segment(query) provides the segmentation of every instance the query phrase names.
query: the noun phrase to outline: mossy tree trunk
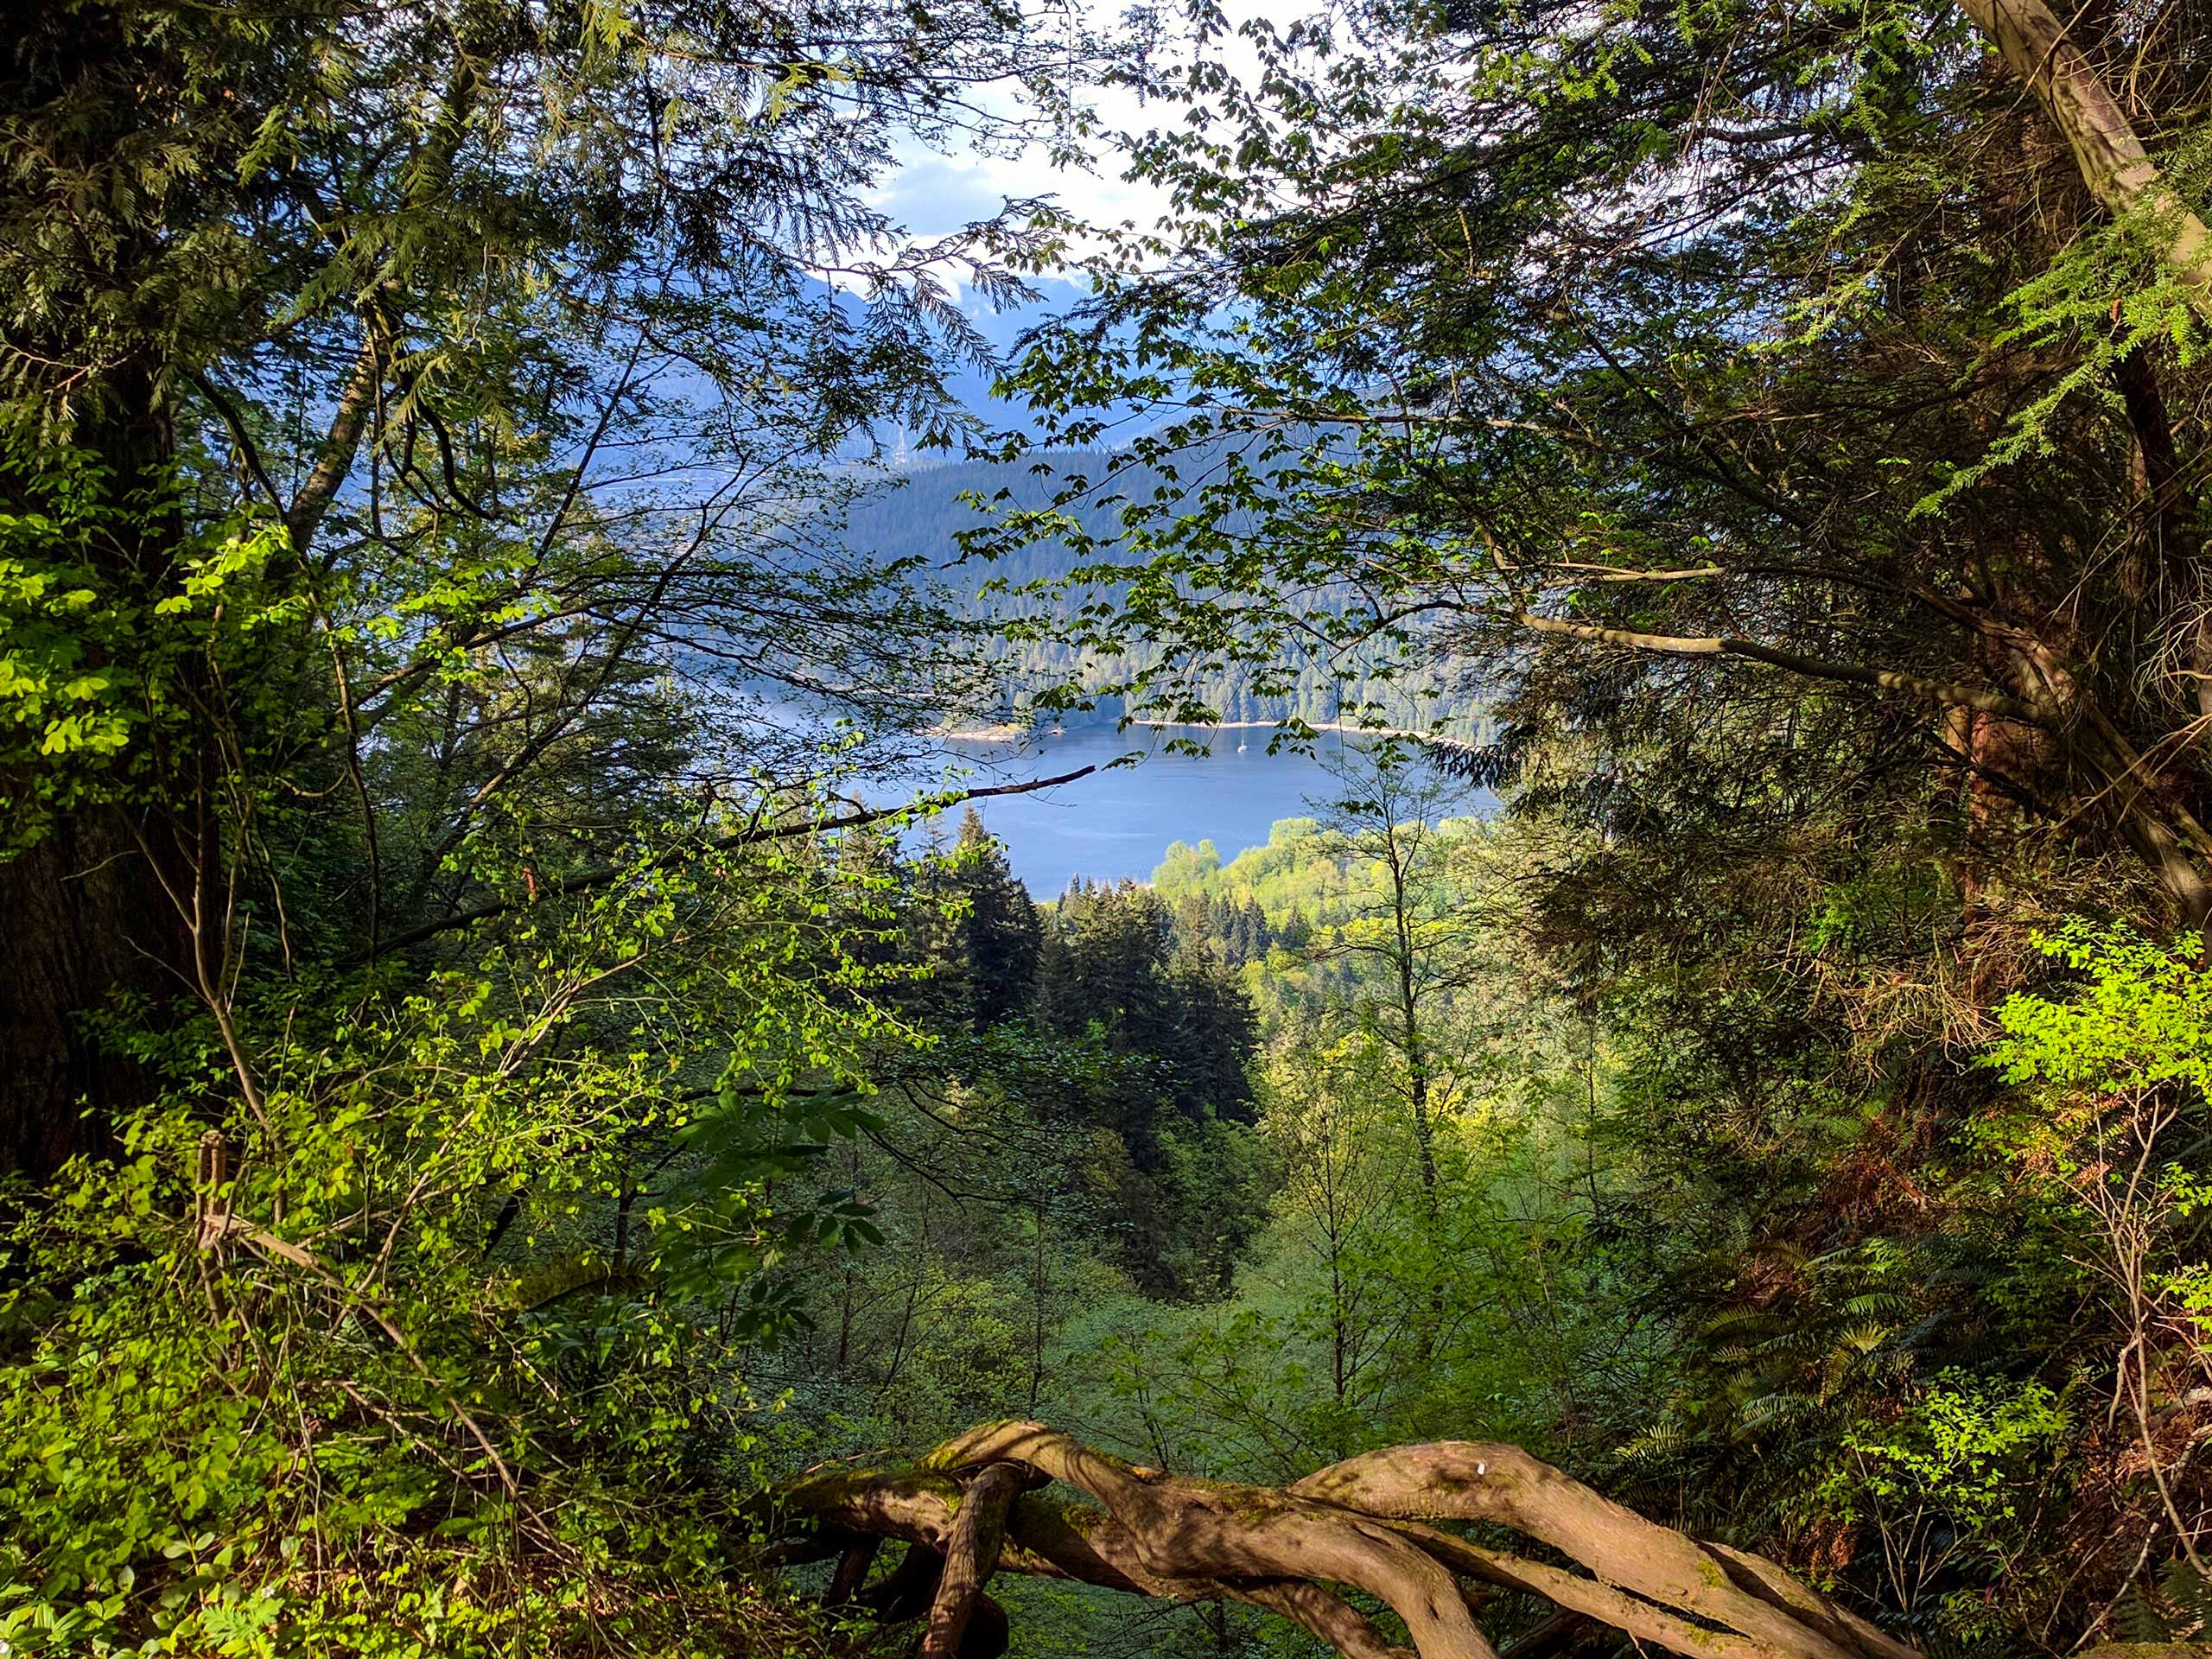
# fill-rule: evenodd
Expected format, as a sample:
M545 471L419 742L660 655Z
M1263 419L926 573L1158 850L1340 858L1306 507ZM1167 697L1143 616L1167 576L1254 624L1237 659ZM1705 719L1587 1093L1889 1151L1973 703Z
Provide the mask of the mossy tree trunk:
M1535 1595L1563 1614L1547 1631L1587 1620L1612 1626L1649 1646L1702 1659L1916 1659L1915 1651L1750 1553L1697 1541L1633 1514L1514 1446L1446 1441L1390 1448L1349 1459L1279 1489L1197 1478L1135 1466L1039 1424L1014 1421L978 1427L913 1462L818 1469L772 1491L765 1501L779 1562L841 1558L835 1599L868 1601L887 1618L931 1611L931 1633L966 1629L965 1659L987 1659L1006 1645L1002 1616L967 1622L997 1571L1059 1578L1174 1601L1239 1600L1290 1618L1351 1659L1404 1659L1409 1652L1348 1599L1352 1592L1380 1600L1406 1629L1418 1659L1497 1659L1479 1618L1501 1591ZM1578 1565L1572 1570L1442 1529L1453 1522L1504 1528ZM904 1539L908 1554L873 1593L861 1588L876 1542ZM1036 1490L1057 1480L1090 1501L1060 1502Z

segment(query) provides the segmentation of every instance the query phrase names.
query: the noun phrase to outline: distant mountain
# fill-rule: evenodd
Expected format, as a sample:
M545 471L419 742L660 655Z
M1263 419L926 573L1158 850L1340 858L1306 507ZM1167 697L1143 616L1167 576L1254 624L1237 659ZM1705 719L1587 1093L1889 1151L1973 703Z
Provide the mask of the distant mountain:
M978 336L1003 364L1016 360L1025 336L1040 326L1066 315L1085 297L1089 289L1056 278L1033 279L1036 300L1000 311L969 296L960 308ZM948 376L947 387L961 404L992 429L1015 431L1037 441L1047 435L1026 401L999 397L994 391L996 370L969 365ZM943 453L912 448L912 435L880 434L898 467L920 470L949 464ZM1152 423L1146 415L1133 405L1105 414L1123 442L1136 436Z

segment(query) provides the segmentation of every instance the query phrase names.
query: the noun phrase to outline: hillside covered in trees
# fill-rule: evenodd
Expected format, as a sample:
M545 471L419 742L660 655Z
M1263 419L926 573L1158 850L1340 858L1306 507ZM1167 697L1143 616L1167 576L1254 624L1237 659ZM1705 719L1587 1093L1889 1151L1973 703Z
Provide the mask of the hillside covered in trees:
M0 1655L1123 1659L2007 1659L2212 1645L2212 569L2207 563L2212 31L2173 3L1332 0L1281 12L964 0L54 0L9 32L0 118ZM940 733L1014 720L1351 725L1306 809L1242 849L1161 822L1152 879L1029 893L972 805L1084 779L943 776Z
M1062 583L1078 570L1095 577L1100 601L1118 608L1127 602L1128 583L1115 579L1127 514L1170 486L1167 474L1117 465L1112 453L1044 450L1014 460L976 460L906 467L883 487L840 506L837 534L846 544L877 563L929 571L943 584L950 611L976 629L976 645L992 665L1000 690L984 714L988 724L1109 725L1126 718L1202 723L1408 729L1479 745L1494 735L1476 670L1450 656L1412 664L1370 651L1351 633L1318 632L1264 656L1235 652L1169 680L1161 674L1173 649L1170 639L1129 637L1106 651L1077 642L1062 629ZM1306 597L1308 610L1338 623L1361 603L1357 583L1338 582ZM993 527L1011 513L1050 518L1010 543L993 536ZM1233 512L1225 521L1243 534L1258 521L1252 512Z

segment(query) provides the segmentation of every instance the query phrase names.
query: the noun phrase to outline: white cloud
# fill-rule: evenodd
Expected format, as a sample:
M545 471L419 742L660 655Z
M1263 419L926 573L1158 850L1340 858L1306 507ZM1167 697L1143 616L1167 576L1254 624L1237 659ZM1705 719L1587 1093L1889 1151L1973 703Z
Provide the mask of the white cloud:
M1126 224L1150 231L1167 214L1168 194L1152 181L1126 179L1127 159L1103 140L1093 140L1086 166L1056 166L1043 143L1029 144L1009 154L995 149L970 149L946 155L912 143L899 147L899 166L871 200L917 239L944 236L996 213L1004 200L1047 197L1087 224L1109 229ZM1127 88L1092 89L1089 100L1107 130L1143 132L1155 126L1167 111L1159 105L1145 105ZM1243 73L1252 66L1253 54L1234 35L1211 43L1208 54ZM1268 11L1262 0L1230 0L1225 8L1232 24ZM1076 0L1090 8L1094 22L1103 22L1104 0ZM1172 43L1154 60L1173 61ZM1012 114L1011 104L1000 102L999 113Z

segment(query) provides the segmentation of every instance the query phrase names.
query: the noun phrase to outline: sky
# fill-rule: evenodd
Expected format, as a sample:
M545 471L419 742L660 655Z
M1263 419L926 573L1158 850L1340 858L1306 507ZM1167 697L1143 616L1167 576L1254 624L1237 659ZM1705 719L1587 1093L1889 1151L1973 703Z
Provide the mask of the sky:
M935 149L910 138L893 145L897 166L867 198L916 243L932 241L997 216L1006 200L1049 197L1084 223L1107 228L1129 224L1141 231L1154 229L1167 214L1167 192L1147 181L1131 181L1109 137L1094 140L1090 166L1056 167L1042 143L1009 153L1005 148ZM1089 281L1025 276L1039 296L1034 302L999 313L973 292L961 293L961 302L987 340L1002 351L1030 327L1071 308L1091 292ZM1142 133L1180 115L1175 105L1141 103L1131 90L1092 88L1087 100L1105 131ZM998 423L1020 428L1032 425L1025 410L991 396L988 374L965 372L955 378L955 391L974 408L990 410ZM1029 0L1044 12L1072 3L1098 27L1110 25L1130 0ZM1234 34L1209 46L1210 54L1241 73L1256 61L1255 55ZM909 452L902 438L893 440L893 465L928 467L945 458L936 452ZM1231 25L1268 10L1264 0L1218 0ZM1172 66L1174 43L1156 40L1151 54L1154 65ZM957 266L939 266L938 277L956 291L962 287ZM1009 117L1017 110L1011 98L985 102ZM1284 23L1295 12L1278 7L1270 14ZM1173 14L1177 0L1164 0L1165 8ZM1299 10L1314 0L1291 0Z
M1087 222L1109 227L1129 222L1141 230L1152 228L1166 211L1166 193L1148 182L1125 180L1123 162L1103 140L1096 142L1090 168L1055 168L1041 144L1009 155L963 150L944 155L911 142L899 147L899 166L871 200L918 240L938 237L994 216L1006 200L1053 195L1065 208ZM1088 99L1108 130L1145 131L1167 113L1161 105L1143 105L1128 89L1093 89ZM1112 27L1123 0L1073 0L1094 27ZM1223 9L1233 24L1270 10L1262 0L1224 0ZM1240 70L1251 55L1233 35L1210 48ZM1173 48L1154 52L1154 62L1163 61ZM1289 14L1276 7L1273 15L1285 21ZM1010 100L995 106L1011 112Z
M916 147L909 149L899 170L877 194L874 202L919 239L940 236L994 216L1006 199L1051 195L1085 220L1110 226L1130 219L1147 228L1165 211L1166 194L1148 184L1123 181L1119 162L1106 156L1089 172L1055 169L1038 145L1014 157L966 152L945 156Z

